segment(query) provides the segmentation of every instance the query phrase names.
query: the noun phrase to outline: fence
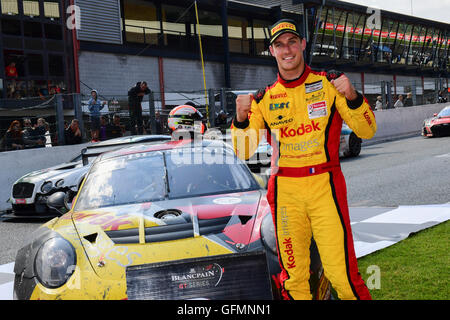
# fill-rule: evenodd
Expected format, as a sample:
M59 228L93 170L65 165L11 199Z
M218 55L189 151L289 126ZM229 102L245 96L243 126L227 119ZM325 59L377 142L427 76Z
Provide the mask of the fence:
M424 105L438 103L440 93L444 98L448 96L446 79L436 79L420 81L421 80L397 81L382 81L371 83L364 83L364 90L362 90L362 83L354 83L356 89L363 93L372 107L375 107L376 100L378 96L382 96L382 109L389 109L394 108L394 105L400 95L403 97L403 102L404 106Z
M45 132L46 143L37 146L53 146L66 144L64 131L72 119L78 119L83 142L91 141L91 130L92 126L88 104L90 96L81 94L58 94L53 96L15 100L0 100L0 138L4 137L12 121L19 120L23 126L24 119L31 119L32 125L36 125L38 119L43 118L47 125ZM143 118L145 133L169 133L167 126L167 119L170 111L173 107L184 104L194 105L204 116L204 120L208 127L219 127L223 129L229 128L232 118L235 113L235 100L238 94L243 94L254 92L257 88L250 90L221 89L208 89L206 93L202 91L180 92L162 92L153 91L142 100ZM448 95L444 79L436 79L426 82L416 81L397 81L394 86L393 81L382 81L375 83L364 83L364 91L361 83L354 83L356 89L364 93L370 104L374 109L377 96L382 96L384 110L393 108L397 94L405 96L411 92L411 105L420 105L436 103L439 99L439 92L444 92L444 96ZM128 95L106 96L99 94L99 99L106 102L105 106L100 112L106 123L112 125L114 116L118 116L122 133L127 136L131 130L128 106ZM157 132L156 123L158 116L163 132ZM25 145L24 147L34 147L37 145Z

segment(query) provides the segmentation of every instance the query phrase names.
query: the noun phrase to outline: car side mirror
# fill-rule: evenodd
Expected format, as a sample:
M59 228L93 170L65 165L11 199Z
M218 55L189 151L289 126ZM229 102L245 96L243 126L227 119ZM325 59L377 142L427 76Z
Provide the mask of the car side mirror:
M47 206L57 211L61 214L64 214L67 208L66 203L66 193L64 192L57 192L50 195L47 199Z
M434 113L433 116L436 117L437 115L437 113Z

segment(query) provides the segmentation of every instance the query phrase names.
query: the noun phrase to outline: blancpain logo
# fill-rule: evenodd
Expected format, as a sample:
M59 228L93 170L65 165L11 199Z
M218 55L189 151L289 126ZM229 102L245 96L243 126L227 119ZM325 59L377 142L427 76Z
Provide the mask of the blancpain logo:
M186 281L193 280L216 280L214 286L217 286L222 279L223 269L221 266L216 263L202 267L192 268L188 273L173 275L171 277L172 282Z
M213 271L208 271L206 272L199 272L182 275L172 275L172 281L180 281L196 279L202 279L215 276L215 272Z

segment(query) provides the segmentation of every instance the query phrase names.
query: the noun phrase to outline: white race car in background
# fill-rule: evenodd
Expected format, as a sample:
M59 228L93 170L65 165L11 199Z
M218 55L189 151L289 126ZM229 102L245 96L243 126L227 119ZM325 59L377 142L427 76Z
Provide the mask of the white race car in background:
M143 143L155 141L166 141L172 138L166 135L142 135L140 136L129 136L112 139L90 145L82 150L81 153L68 162L45 169L34 171L23 176L13 183L9 201L12 205L12 211L15 216L49 216L60 215L57 211L47 206L47 199L49 195L56 191L67 191L71 190L75 195L86 174L89 170L94 159L99 155L104 152L118 149L131 144Z

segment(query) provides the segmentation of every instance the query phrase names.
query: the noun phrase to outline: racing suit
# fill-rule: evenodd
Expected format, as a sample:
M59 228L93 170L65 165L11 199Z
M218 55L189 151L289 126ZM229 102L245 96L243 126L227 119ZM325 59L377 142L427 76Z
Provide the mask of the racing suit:
M369 139L377 132L375 118L366 99L358 92L356 100L350 101L337 91L330 81L337 73L314 72L306 64L304 71L298 79L287 81L278 76L277 81L271 86L257 92L253 97L248 119L239 123L235 117L231 128L234 148L239 158L247 159L254 153L263 134L267 132L267 138L273 147L272 164L272 174L269 180L267 197L271 207L276 233L279 262L282 270L279 277L282 288L283 297L287 299L311 299L309 284L310 250L311 235L316 241L326 277L330 280L340 299L371 299L370 294L359 273L355 255L349 217L345 180L340 168L339 156L340 136L343 119L360 138Z

